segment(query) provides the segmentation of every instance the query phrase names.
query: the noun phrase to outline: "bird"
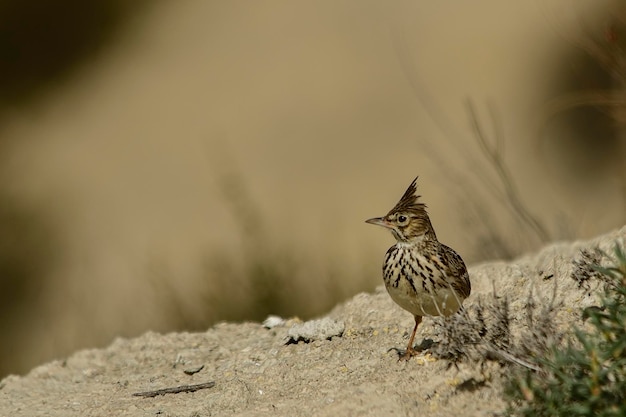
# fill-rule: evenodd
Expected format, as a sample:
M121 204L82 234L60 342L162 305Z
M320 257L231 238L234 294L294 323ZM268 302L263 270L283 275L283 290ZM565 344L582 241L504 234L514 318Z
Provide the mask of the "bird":
M398 351L401 359L406 360L420 352L413 347L416 332L423 316L450 316L460 310L463 302L471 294L471 284L467 268L461 256L451 248L439 242L426 209L426 205L419 200L421 196L417 195L417 176L396 204L385 216L368 219L366 223L377 225L389 229L397 242L387 250L382 267L385 287L392 300L402 308L414 315L415 324L405 352Z

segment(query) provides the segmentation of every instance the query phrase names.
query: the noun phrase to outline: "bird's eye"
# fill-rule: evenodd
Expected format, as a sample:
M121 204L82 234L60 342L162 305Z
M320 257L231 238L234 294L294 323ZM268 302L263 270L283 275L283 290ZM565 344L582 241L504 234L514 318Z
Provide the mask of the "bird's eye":
M408 223L408 217L405 215L401 214L397 216L397 222L399 225L403 225Z

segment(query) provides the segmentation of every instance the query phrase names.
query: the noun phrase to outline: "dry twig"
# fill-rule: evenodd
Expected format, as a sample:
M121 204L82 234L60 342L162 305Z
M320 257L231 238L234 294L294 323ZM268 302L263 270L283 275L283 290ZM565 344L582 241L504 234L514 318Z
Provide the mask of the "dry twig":
M215 382L213 381L204 383L191 385L184 385L176 387L170 387L152 391L139 392L131 394L134 396L145 397L155 397L159 395L172 394L176 394L184 392L194 392L203 389L211 388L215 386Z

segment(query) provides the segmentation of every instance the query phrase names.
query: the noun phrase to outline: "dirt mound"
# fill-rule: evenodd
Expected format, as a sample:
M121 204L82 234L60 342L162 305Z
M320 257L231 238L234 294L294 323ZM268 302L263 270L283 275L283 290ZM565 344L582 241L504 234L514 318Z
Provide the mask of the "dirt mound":
M283 320L273 318L265 323L220 323L203 333L147 334L134 339L118 339L108 348L81 351L64 360L59 360L37 367L24 377L10 376L0 382L0 416L139 416L278 415L300 416L351 415L368 416L395 415L464 416L487 415L505 407L501 397L502 382L497 372L469 364L462 364L457 368L427 353L400 363L393 347L403 348L414 319L390 300L382 286L373 294L360 294L336 308L326 317L303 326L297 319ZM600 248L610 253L616 241L626 242L625 227L591 241L554 244L535 254L510 263L496 262L469 268L474 290L466 305L470 306L496 289L498 295L509 297L512 318L521 317L531 291L540 298L556 293L563 306L555 318L562 327L580 323L580 309L597 301L594 295L582 290L571 277L582 249ZM417 339L438 339L437 327L432 319L425 318ZM182 392L143 397L132 395L141 392L177 387Z

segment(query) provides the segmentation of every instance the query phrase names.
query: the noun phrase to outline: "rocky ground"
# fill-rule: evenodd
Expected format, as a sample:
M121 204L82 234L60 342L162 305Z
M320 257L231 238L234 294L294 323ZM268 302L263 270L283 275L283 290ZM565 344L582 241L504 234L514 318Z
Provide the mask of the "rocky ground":
M501 411L505 405L501 396L502 380L496 364L481 367L468 363L456 367L441 359L437 360L427 352L406 362L399 362L393 347L404 348L413 322L411 315L397 307L381 287L373 294L360 294L331 311L326 317L308 323L274 318L265 323L220 323L203 333L147 334L134 339L119 339L107 348L80 351L69 357L37 367L25 376L9 376L0 382L0 416L230 416L274 415L279 416L382 416L386 415L483 416ZM580 322L580 309L598 302L593 292L583 291L570 276L577 266L572 262L580 258L580 250L598 246L610 253L616 241L626 244L626 227L591 241L554 244L533 255L526 256L510 263L498 262L470 267L473 290L467 306L489 297L494 288L501 297L508 297L513 318L521 317L531 291L540 301L549 298L555 291L562 304L556 319L563 329ZM169 393L155 396L134 396L135 393L206 383L194 392ZM432 319L425 318L417 339L432 339L437 343L438 331ZM523 331L524 319L514 324Z

